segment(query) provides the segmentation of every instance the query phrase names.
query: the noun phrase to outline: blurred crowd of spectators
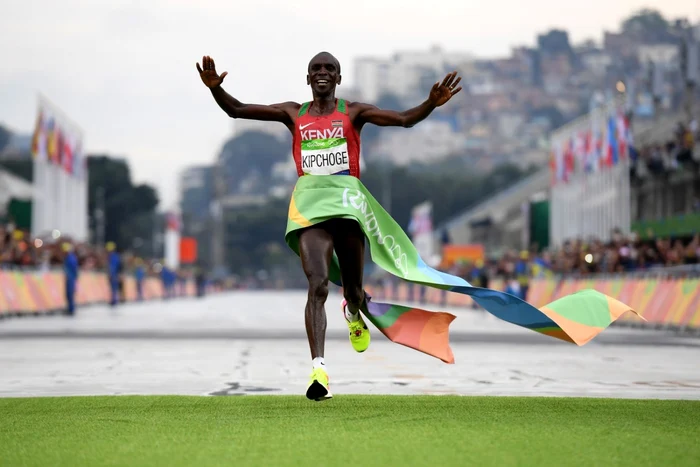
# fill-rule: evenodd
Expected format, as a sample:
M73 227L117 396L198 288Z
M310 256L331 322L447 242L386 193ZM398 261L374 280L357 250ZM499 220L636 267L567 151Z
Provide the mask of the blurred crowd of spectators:
M589 242L578 240L568 242L559 250L550 254L554 272L587 274L596 273L619 273L636 271L659 267L669 267L692 264L697 264L700 256L700 234L686 240L667 238L661 238L650 240L640 240L637 235L633 234L628 237L616 233L612 241L606 243L596 240Z
M700 264L700 233L687 240L663 238L651 240L642 240L635 234L625 236L616 231L611 242L577 240L567 241L562 248L538 253L534 251L508 251L499 258L492 258L485 261L461 262L454 265L447 272L463 277L476 286L488 287L488 280L495 278L510 280L518 280L523 286L533 277L541 278L555 275L577 275L581 276L604 273L621 273L648 270L652 268Z
M78 259L79 266L81 271L106 271L108 267L108 250L104 247L99 247L86 243L74 241L70 238L63 236L55 239L50 236L42 238L32 238L29 232L15 227L12 222L0 224L0 269L34 269L45 270L62 268L66 252L65 245L70 244ZM144 265L147 273L156 275L160 273L162 268L159 262L155 260L145 261L132 255L128 252L123 252L121 256L125 272L133 271L137 265Z
M87 270L101 270L106 268L107 254L105 250L101 251L87 244L76 243L67 238L51 239L32 238L29 232L16 228L11 222L0 226L0 267L4 269L34 268L47 269L62 266L65 254L62 245L67 242L74 246L81 268Z
M679 122L674 133L665 144L651 144L641 148L636 158L638 163L644 164L648 172L655 176L662 176L685 167L697 170L700 166L700 158L694 152L695 143L700 140L700 129L697 119L693 119L687 124ZM639 175L638 167L633 167L633 175Z

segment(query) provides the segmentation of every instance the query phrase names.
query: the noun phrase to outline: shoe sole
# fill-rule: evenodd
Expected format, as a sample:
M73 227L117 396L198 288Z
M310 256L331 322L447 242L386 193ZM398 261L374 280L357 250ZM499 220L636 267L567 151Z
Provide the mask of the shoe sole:
M306 397L311 400L318 401L322 401L330 399L333 397L329 390L321 384L315 379L312 384L307 388Z
M353 345L353 349L358 353L362 353L366 351L369 346L367 348L360 350L356 348ZM352 342L351 343L352 345Z

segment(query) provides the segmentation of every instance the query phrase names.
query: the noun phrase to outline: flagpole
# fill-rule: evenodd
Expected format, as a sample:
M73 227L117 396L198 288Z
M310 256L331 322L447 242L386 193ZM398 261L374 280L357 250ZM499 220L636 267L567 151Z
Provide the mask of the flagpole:
M33 137L33 141L36 141L36 153L32 153L32 178L33 182L32 191L32 216L31 225L32 237L38 237L41 228L42 208L42 195L39 190L45 186L42 179L41 153L42 151L41 138L43 134L43 115L41 121L38 120L42 112L42 108L40 95L37 95L36 120L35 128Z

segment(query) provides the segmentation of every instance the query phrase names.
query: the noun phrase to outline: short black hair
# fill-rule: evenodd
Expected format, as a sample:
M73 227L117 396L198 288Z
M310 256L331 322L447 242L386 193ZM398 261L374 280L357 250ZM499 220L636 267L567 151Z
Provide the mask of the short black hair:
M314 61L315 60L322 56L327 56L333 61L337 68L339 75L341 72L341 67L339 62L336 57L331 54L331 53L326 51L322 51L317 54L310 60L308 65L307 70L310 71L311 65Z

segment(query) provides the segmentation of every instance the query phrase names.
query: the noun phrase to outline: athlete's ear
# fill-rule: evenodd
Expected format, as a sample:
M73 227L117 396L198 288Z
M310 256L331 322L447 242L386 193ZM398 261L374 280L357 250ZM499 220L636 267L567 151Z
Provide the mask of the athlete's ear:
M310 86L310 76L307 74L306 81L308 86L309 84Z
M336 83L336 85L340 85L341 84L342 76L340 75L338 75Z

